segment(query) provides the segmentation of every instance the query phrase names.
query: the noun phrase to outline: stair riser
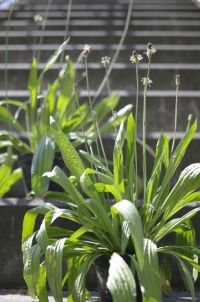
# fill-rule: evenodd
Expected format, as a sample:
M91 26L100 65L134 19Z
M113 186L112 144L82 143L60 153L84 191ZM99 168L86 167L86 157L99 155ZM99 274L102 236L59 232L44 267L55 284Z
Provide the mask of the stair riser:
M175 75L180 72L181 78L181 88L185 90L199 90L199 82L200 70L179 70L173 69L171 70L155 69L151 71L151 78L153 82L152 88L155 90L160 90L164 89L171 90L175 90ZM135 78L135 72L134 68L114 69L111 74L110 81L111 89L115 90L118 89L134 89L136 81ZM8 77L9 81L8 85L9 89L27 89L27 79L29 75L29 70L16 70L8 69ZM93 89L97 88L101 81L105 73L102 67L100 65L98 69L89 69L90 86L92 90ZM52 82L56 78L59 73L59 69L54 70L50 70L48 73L48 77L45 77L44 82L45 86L48 82ZM140 79L146 76L146 70L144 69L139 72ZM84 66L77 74L79 78L85 70ZM0 89L4 89L5 83L3 79L0 83ZM82 81L81 87L86 88L84 81Z
M139 36L129 35L126 39L126 43L134 45L137 44L145 44L150 41L154 44L184 44L187 37L187 44L191 45L194 44L200 44L200 37L193 37L189 36L184 38L184 35L180 36L151 36L147 35L143 36ZM110 35L108 36L95 36L95 32L93 36L87 36L87 34L80 36L72 35L70 42L73 44L101 44L105 43L105 38L108 44L118 44L121 35L115 36ZM26 37L26 35L22 37L17 35L9 37L9 45L18 44L30 44L35 43L39 40L40 34L36 36L32 36L28 32ZM62 44L64 37L64 33L58 36L48 36L50 37L44 36L43 39L43 43L46 44L50 43L57 44ZM1 34L0 39L0 44L5 44L6 42L5 34Z
M147 97L147 129L148 133L158 132L162 130L168 132L174 132L174 122L175 102L175 98L157 98ZM180 98L178 106L178 116L177 131L182 132L186 131L188 115L192 113L194 118L196 117L199 122L200 118L200 100L193 98L188 99L184 98ZM121 108L127 104L133 104L133 114L135 114L135 97L121 97L117 110ZM138 131L142 134L142 127L143 105L143 98L144 97L140 96L139 101L138 126ZM18 117L20 122L25 127L25 120L22 114ZM2 130L6 129L8 130L10 129L1 123L0 129ZM10 106L10 110L14 115L15 108ZM80 98L80 103L83 99L87 98ZM200 124L198 128L200 131Z
M161 50L158 48L156 54L153 59L153 63L182 63L184 56L184 63L193 63L200 62L200 49L196 50L192 50L192 57L190 51L184 50L180 51L176 50L171 50L167 49L165 50ZM10 63L31 62L34 52L32 47L28 50L23 50L17 51L19 50L8 51L8 62ZM92 50L89 58L90 62L100 62L102 56L106 56L113 57L115 52L114 48L110 49L105 46L104 50L97 50L91 46ZM119 55L118 62L128 62L133 50L138 48L133 45L133 49L122 50ZM75 49L71 50L66 50L65 54L71 58L75 63L81 52L81 47L77 51L75 46ZM53 50L41 51L41 62L45 63L56 49ZM2 51L2 55L0 58L0 63L5 63L5 47ZM142 50L141 47L137 52L142 54L145 50L145 46ZM37 54L38 50L35 50L35 54Z

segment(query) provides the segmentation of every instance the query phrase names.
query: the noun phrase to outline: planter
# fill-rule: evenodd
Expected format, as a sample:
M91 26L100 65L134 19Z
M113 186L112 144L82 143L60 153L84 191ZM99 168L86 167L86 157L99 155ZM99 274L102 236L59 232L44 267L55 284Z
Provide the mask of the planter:
M101 302L113 302L112 297L110 292L106 285L108 277L109 263L110 256L101 256L96 260L94 265L96 272L98 283L98 284L100 299ZM138 302L142 302L142 296L138 280L136 275L135 281L136 280L137 299L135 300ZM129 266L130 264L130 259L128 256L124 256L123 258L126 262Z
M43 204L43 202L38 200L17 199L12 198L8 199L0 200L0 240L1 244L0 253L0 266L1 270L0 277L0 288L22 288L26 286L23 277L23 265L21 248L21 244L22 226L24 215L30 209Z

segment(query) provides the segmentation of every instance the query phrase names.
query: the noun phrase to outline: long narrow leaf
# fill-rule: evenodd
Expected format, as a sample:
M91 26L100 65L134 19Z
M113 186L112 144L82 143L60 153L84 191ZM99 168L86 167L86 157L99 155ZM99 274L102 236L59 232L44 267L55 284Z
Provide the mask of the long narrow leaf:
M34 191L36 198L40 197L43 197L46 193L48 189L49 183L49 179L41 176L44 174L44 173L52 169L53 161L55 152L55 148L51 138L46 136L41 139L33 156L33 158L31 168L31 178L32 190Z
M129 226L130 227L131 235L133 242L136 254L140 267L143 267L144 261L144 254L143 256L144 248L144 244L143 240L144 238L142 224L141 219L138 212L136 208L130 201L126 200L123 200L118 203L113 206L112 206L111 210L115 213L116 211L120 213L123 217Z
M62 287L62 268L63 254L63 250L66 239L64 238L62 239L57 241L55 245L49 245L46 251L45 255L45 259L47 275L48 282L53 296L54 297L56 302L63 302Z
M114 302L120 302L124 301L128 302L132 302L136 301L136 285L135 280L130 268L129 267L123 259L122 257L115 253L111 256L110 262L109 273L107 284L107 286L112 295L113 301Z

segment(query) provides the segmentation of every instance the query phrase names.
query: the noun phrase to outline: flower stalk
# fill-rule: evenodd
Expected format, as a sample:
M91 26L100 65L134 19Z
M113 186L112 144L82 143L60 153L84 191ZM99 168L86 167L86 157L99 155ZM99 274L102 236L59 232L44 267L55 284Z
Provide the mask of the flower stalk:
M174 134L172 143L171 154L172 156L174 149L175 143L177 131L177 126L178 110L178 98L180 83L180 76L178 73L175 77L176 93L175 108L174 126Z
M101 58L101 63L105 70L106 83L108 92L108 96L111 97L111 92L109 78L108 70L110 63L110 57L109 57L106 56ZM111 113L112 111L112 116L115 117L115 112L114 112L112 104L110 102ZM117 130L115 125L114 129L115 137L117 134Z
M146 111L147 103L147 95L148 87L153 83L151 79L150 78L150 69L152 57L156 50L152 45L151 43L148 43L146 52L145 53L148 59L148 65L147 76L144 78L142 78L142 82L144 86L143 108L143 133L142 137L143 155L143 193L144 201L146 200L146 196L147 178L147 169L146 150L146 125L147 115Z
M138 175L138 171L137 152L137 137L138 115L139 94L139 67L139 63L143 58L141 55L136 53L136 51L133 51L131 56L130 57L130 61L134 64L135 64L136 83L136 97L135 116L135 140L134 144L135 162L135 180L136 178L135 185L135 193L136 197L135 198L137 204L138 196L138 187L137 183Z

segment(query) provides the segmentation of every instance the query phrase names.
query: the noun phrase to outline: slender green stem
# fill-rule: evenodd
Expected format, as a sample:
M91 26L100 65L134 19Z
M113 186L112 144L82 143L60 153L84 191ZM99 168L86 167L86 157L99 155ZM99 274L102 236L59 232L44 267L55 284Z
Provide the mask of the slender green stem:
M138 175L138 170L137 153L137 140L138 132L137 134L138 118L138 111L139 93L139 77L138 68L138 64L136 64L136 100L135 117L135 140L134 144L135 162L135 180L136 178L135 184L136 202L137 204L138 196L138 187L137 183Z
M86 137L84 128L82 118L80 113L80 121L82 132L83 138L84 136L84 142L86 149L86 150L89 154L89 147L88 149L87 139ZM80 112L80 106L78 96L75 88L74 91L77 104L78 109Z
M146 81L144 87L144 91L143 108L143 190L144 202L146 199L146 195L147 177L147 168L146 151L146 121L147 117L146 110L147 104L146 106L147 101L148 79L149 81L150 71L150 66L151 62L150 58L149 58L147 74Z
M115 63L118 58L119 54L121 50L125 39L127 34L131 18L132 13L133 5L134 0L129 0L129 3L127 15L123 32L118 45L116 51L114 55L111 63L107 71L107 75L105 75L99 87L93 100L93 103L97 99L105 85L107 80L107 76L110 76L111 73Z
M104 159L104 160L106 164L107 169L109 170L108 163L108 162L105 151L102 140L100 132L98 125L98 122L96 116L96 112L94 112L95 125L98 136L100 143L100 144L102 151Z
M109 97L111 97L111 92L109 79L108 70L106 67L105 69L106 83ZM111 113L112 111L112 113L113 118L115 115L112 104L110 102ZM114 128L115 136L117 135L117 130L116 125Z
M65 28L65 32L63 42L67 40L67 36L69 31L69 26L71 14L72 6L72 0L69 0L67 8L66 23ZM60 57L60 63L61 65L64 61L64 57L65 53L63 51Z
M38 45L37 62L40 63L41 49L41 47L43 43L44 37L44 33L45 31L48 18L50 9L52 2L52 0L48 0L48 3L46 13L41 27L41 31Z
M177 131L177 124L178 108L178 97L179 89L179 85L176 85L176 95L175 106L175 110L174 125L174 134L172 144L171 151L171 155L173 154L175 143Z
M32 58L35 58L36 57L36 53L37 49L36 50L37 40L37 36L35 36L34 39L33 48L34 46L33 51ZM36 22L36 28L35 29L37 33L39 30L39 26Z
M88 66L87 57L84 57L85 64L86 76L86 82L88 95L89 103L90 110L91 114L94 127L95 143L96 143L98 159L100 160L100 150L98 141L98 137L96 132L95 121L93 109L91 97L90 92L89 79L88 70Z

